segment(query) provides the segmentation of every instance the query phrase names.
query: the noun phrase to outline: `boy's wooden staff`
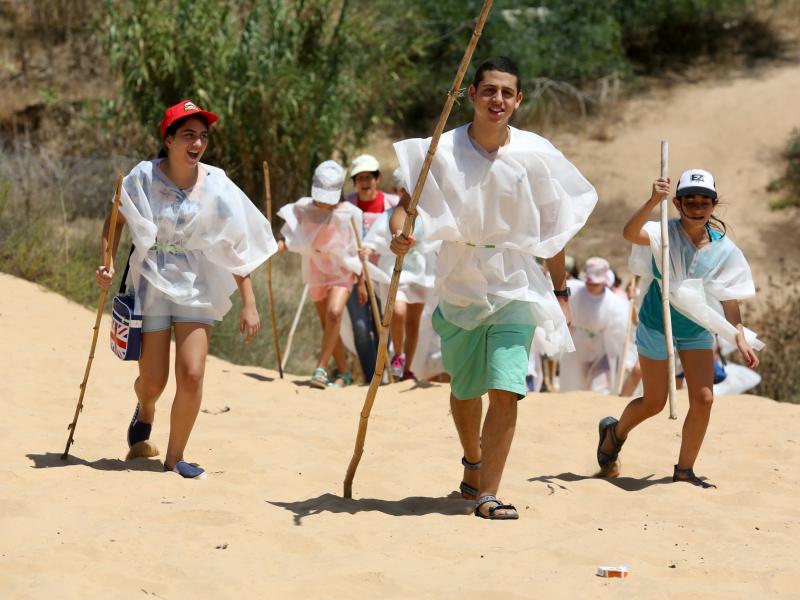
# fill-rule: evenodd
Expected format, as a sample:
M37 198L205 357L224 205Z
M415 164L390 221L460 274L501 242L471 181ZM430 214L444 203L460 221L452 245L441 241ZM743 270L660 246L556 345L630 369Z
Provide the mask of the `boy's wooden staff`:
M623 350L618 368L616 384L616 395L620 395L623 387L623 379L625 372L625 360L630 345L633 323L636 307L635 301L637 284L637 277L635 276L631 281L629 289L630 299L630 309L628 315L628 319Z
M665 195L661 200L660 207L661 236L662 240L661 249L662 302L664 327L668 363L669 419L677 419L675 404L676 389L675 366L675 359L669 298L670 261L669 252L668 209L668 196ZM668 175L668 142L661 140L661 177L665 179Z
M277 325L276 315L274 305L272 282L272 277L271 258L267 260L267 286L271 320L275 348L280 378L283 379L283 370ZM272 201L268 162L263 160L263 168L265 195L265 206L267 219L272 222Z
M294 335L299 322L304 305L306 301L309 289L309 286L306 284L303 289L301 297L295 316L291 325L287 340L284 354L281 363L281 369L284 370L288 361L292 346Z
M383 322L377 302L374 290L369 273L366 259L361 254L362 246L358 224L353 216L351 223L355 237L361 260L365 279L374 320L379 330L379 335L382 336ZM384 357L388 363L388 348L384 346L382 350L386 353ZM388 373L390 383L394 383L393 375L390 369Z
M68 438L64 452L61 456L62 461L67 459L70 447L73 442L74 434L78 419L83 407L83 401L92 364L98 336L100 323L103 313L108 290L103 289L100 294L90 350L82 383L80 385L80 392L73 420L68 426L70 432ZM123 177L119 174L112 209L108 233L108 239L103 258L106 271L110 271L116 232L116 226L120 203L120 197Z
M408 237L412 234L416 213L416 208L441 136L485 23L492 6L493 0L484 0L484 4L472 35L458 70L431 140L430 146L416 183L402 231L404 236ZM354 452L348 467L344 483L344 497L352 498L352 482L362 455L369 417L383 373L385 350L388 345L388 335L404 257L399 255L396 259L385 310L383 328L380 334L378 355L376 361L376 368L361 412Z

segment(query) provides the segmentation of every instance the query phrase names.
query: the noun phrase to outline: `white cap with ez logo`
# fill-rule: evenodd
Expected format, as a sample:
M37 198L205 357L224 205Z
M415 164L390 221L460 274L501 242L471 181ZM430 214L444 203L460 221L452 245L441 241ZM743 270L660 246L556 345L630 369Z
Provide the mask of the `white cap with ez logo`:
M717 193L713 176L707 171L700 169L692 169L684 172L681 176L678 183L676 193L676 197L696 195L700 195L716 199Z

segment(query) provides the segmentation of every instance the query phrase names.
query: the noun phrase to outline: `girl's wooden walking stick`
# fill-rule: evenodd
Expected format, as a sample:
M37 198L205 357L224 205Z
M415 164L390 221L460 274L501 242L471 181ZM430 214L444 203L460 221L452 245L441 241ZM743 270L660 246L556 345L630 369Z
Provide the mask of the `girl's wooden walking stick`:
M361 255L362 246L358 224L353 216L351 223L356 240L357 246L361 260L365 279L374 320L379 330L384 327L382 317L381 317L370 276L368 272L367 262ZM384 358L388 363L388 347L383 347L385 354ZM389 383L394 383L393 375L390 368L389 373ZM378 335L382 335L381 330Z
M349 464L344 482L344 497L352 498L352 482L363 452L369 416L383 375L385 350L388 345L388 335L404 257L398 255L396 259L385 310L383 328L380 334L378 355L376 361L376 367L360 416L358 431L353 455ZM484 4L454 80L432 138L430 146L416 183L402 231L403 235L407 237L412 234L416 213L416 208L442 133L462 82L464 76L492 6L493 0L484 0Z
M675 366L675 360L669 297L670 268L668 219L668 197L664 196L661 200L660 207L661 239L662 237L661 250L662 303L663 311L664 331L668 362L669 419L677 419L675 403L676 389ZM661 177L665 179L668 175L668 141L661 141Z
M83 407L83 401L95 351L101 318L103 313L108 290L101 290L93 331L93 335L89 354L82 383L80 385L80 393L73 420L68 426L69 434L64 452L61 456L62 461L67 459L70 447L74 439L74 434L78 419ZM107 244L104 254L104 266L106 271L110 271L116 234L116 226L120 203L120 197L123 178L119 175L113 204L108 233Z
M272 285L272 272L271 257L267 261L267 288L275 350L280 378L283 379L283 370L275 310ZM267 161L263 161L263 169L265 193L265 207L267 219L272 223L272 208L271 189L269 173L269 169Z
M303 289L300 301L294 318L290 328L286 345L281 364L281 369L285 370L290 354L292 347L294 335L300 320L303 308L307 299L309 288L308 284L306 284Z

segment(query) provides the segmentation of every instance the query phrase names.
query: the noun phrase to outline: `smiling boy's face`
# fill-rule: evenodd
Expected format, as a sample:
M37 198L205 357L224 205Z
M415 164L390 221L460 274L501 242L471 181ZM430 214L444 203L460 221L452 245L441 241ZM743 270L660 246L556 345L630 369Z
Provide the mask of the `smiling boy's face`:
M483 72L482 78L477 87L471 85L468 90L469 99L473 103L475 111L475 118L497 124L506 124L515 110L519 107L522 100L522 94L517 88L517 78L514 74L493 70Z

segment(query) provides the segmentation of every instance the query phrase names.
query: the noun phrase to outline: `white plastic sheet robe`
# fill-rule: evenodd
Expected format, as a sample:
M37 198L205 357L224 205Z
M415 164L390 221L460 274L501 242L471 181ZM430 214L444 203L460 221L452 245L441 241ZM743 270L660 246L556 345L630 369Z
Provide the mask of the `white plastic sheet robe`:
M737 329L725 319L721 302L728 300L742 300L755 296L755 288L749 266L743 254L727 235L697 250L681 225L679 218L668 222L670 272L669 293L671 305L696 323L725 340L735 345ZM644 229L650 238L650 247L633 245L629 261L630 268L634 273L643 277L641 285L643 290L648 289L654 277L652 266L653 260L661 271L661 233L660 222L646 222ZM746 341L756 350L764 349L764 345L753 331L744 328Z
M436 256L441 244L439 241L431 242L425 239L423 222L417 218L413 233L417 244L405 255L399 282L397 299L412 304L425 303L432 297L435 283ZM387 297L396 257L390 250L391 237L390 218L393 210L387 210L373 224L363 241L363 245L372 249L378 256L377 264L367 263L371 278L378 289L377 293L384 303Z
M509 127L509 143L493 154L486 153L471 140L465 125L442 135L420 199L419 210L428 239L443 241L437 261L437 291L443 316L459 327L472 329L479 325L496 323L536 325L537 347L550 354L573 348L564 316L548 282L534 258L555 256L584 225L597 201L597 194L592 186L568 160L547 140L535 134ZM430 139L409 139L394 144L405 182L416 182L430 144Z
M140 162L124 179L121 196L121 211L129 227L135 248L131 257L127 286L135 290L137 308L146 316L178 316L221 320L231 307L230 295L237 288L233 275L247 276L278 250L267 219L221 169L203 164L198 165L199 172L197 182L191 190L180 190L157 168L162 159Z
M576 352L564 354L560 361L560 391L588 390L605 394L611 393L615 390L618 367L624 351L625 337L630 311L630 304L606 287L601 295L592 295L585 286L582 282L570 285L572 292L570 307L572 318L572 337Z
M347 202L340 203L333 209L318 208L310 197L305 197L294 203L284 205L276 214L286 221L281 229L281 233L289 250L301 254L303 281L311 287L347 284L363 270L358 254L357 244L351 222L354 216L358 225L362 218L361 210Z

